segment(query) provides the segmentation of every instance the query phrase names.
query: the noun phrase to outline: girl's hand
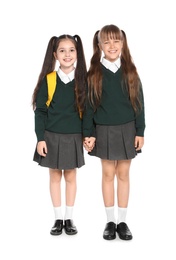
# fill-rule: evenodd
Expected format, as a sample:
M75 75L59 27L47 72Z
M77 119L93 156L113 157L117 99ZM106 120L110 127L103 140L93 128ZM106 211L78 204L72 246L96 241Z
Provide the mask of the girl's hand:
M47 148L46 143L45 141L39 141L37 145L37 151L40 156L46 157L47 152Z
M142 150L140 149L143 147L144 143L144 137L138 136L136 136L135 139L135 147L136 151Z
M83 145L86 150L86 151L91 152L95 145L95 142L96 138L94 137L86 137L85 139L84 137Z

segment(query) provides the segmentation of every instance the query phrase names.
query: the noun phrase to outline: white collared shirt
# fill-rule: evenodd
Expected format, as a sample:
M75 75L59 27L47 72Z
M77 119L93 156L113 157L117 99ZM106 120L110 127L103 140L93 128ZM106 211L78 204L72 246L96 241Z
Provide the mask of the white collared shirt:
M121 64L120 56L115 62L111 62L106 59L103 57L101 61L102 64L108 69L114 73L120 68Z
M63 81L66 85L69 81L70 83L74 78L75 73L75 69L68 74L66 74L59 68L57 72L59 77L60 77L61 81Z

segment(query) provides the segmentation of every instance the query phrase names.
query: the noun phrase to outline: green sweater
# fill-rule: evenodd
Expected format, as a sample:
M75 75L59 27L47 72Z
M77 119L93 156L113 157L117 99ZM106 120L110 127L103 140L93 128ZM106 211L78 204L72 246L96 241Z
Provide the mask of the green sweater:
M92 107L88 103L86 111L83 118L83 136L85 137L94 136L94 127L97 123L97 125L119 125L127 123L135 120L136 134L138 136L144 136L145 125L144 104L144 100L143 96L142 85L141 86L141 91L142 111L136 116L130 101L128 93L126 89L122 87L122 71L121 67L116 73L114 73L107 69L102 65L103 80L102 81L102 93L101 102L94 114Z
M46 103L48 96L48 91L47 82L46 78L42 81L41 86L38 92L36 101L35 120L35 130L38 141L44 141L44 134L45 130L56 133L69 134L82 133L82 121L79 116L79 114L76 109L75 102L75 93L74 89L75 85L75 80L72 81L66 84L60 80L59 76L57 74L57 82L56 89L51 102L49 108L47 108Z

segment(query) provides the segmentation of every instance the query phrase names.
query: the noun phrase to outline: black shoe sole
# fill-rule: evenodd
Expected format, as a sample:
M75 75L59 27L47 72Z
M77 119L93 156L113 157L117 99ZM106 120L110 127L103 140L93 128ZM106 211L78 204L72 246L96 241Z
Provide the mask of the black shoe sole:
M121 240L123 240L128 241L133 239L133 237L125 238L119 235L117 231L117 233L118 235Z
M66 232L66 231L64 232L68 235L75 235L79 232Z
M50 232L51 235L57 236L62 234L62 232L58 233L54 233Z
M116 235L112 236L109 237L108 235L108 237L104 236L102 237L106 240L112 240L116 239Z

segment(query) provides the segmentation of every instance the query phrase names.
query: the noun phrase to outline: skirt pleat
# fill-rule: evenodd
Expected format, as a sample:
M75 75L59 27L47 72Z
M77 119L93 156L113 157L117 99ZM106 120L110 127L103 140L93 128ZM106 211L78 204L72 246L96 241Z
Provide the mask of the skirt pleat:
M94 149L88 154L91 155L96 156L102 159L111 160L125 160L134 158L137 154L137 153L134 146L135 138L135 125L134 121L121 125L112 126L104 125L97 125L96 128L96 143Z
M83 149L82 135L80 134L61 134L45 131L45 140L47 145L47 149L48 151L46 157L44 157L40 156L37 152L37 150L35 150L33 160L37 162L39 165L50 168L55 169L71 169L78 168L82 167L85 163Z

